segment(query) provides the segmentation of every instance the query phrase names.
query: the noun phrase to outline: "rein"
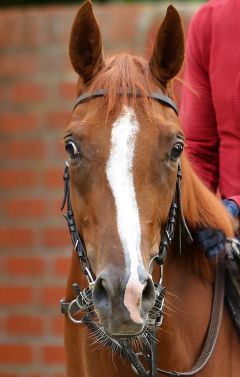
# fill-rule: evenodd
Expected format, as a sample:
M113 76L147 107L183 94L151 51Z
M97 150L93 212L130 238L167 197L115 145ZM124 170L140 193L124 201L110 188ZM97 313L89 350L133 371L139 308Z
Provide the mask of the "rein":
M182 207L181 190L181 181L182 177L180 160L179 159L176 181L176 187L168 218L159 248L159 254L153 259L160 265L161 273L161 278L159 283L154 283L156 298L155 303L149 314L148 331L144 335L147 343L145 352L135 353L131 346L124 340L119 341L113 338L108 337L107 344L116 346L123 356L127 358L131 364L134 371L142 377L155 377L160 373L169 376L192 376L201 371L207 363L213 352L216 342L221 322L223 308L224 288L224 257L217 257L214 291L212 309L206 340L201 353L198 359L190 370L185 372L167 371L157 367L157 347L156 332L158 327L162 324L163 316L164 294L166 289L162 286L163 270L164 262L171 243L175 235L176 225L178 224L179 244L181 248L181 234L183 234L189 244L193 241L192 237L185 220ZM67 161L63 176L64 182L64 196L61 208L63 210L66 204L67 212L63 215L67 221L72 241L73 247L77 254L82 271L85 275L88 282L88 287L81 291L79 287L76 283L73 284L77 297L69 303L61 299L61 309L62 313L67 315L71 321L77 324L83 323L91 330L100 330L99 326L94 320L92 294L95 281L95 276L88 260L84 242L78 232L71 203L70 192L70 186L69 167ZM178 116L178 110L176 105L171 99L160 92L154 92L147 98L155 100L173 109ZM80 104L95 98L106 96L105 91L100 89L92 93L85 93L78 97L73 109L74 109ZM149 365L149 370L147 371L140 360L142 356ZM80 319L73 317L81 311L85 311L85 315ZM131 91L126 94L132 96ZM140 97L139 92L135 96Z

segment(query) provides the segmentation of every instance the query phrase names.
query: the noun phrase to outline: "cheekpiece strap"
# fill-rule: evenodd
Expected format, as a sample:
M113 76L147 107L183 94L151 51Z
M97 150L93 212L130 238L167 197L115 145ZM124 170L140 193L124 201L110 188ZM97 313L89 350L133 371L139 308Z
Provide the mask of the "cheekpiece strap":
M87 278L89 283L93 283L95 279L94 280L94 275L91 270L90 264L88 260L86 252L81 238L78 232L76 225L70 197L70 192L69 171L68 164L67 161L65 167L63 176L64 184L64 195L62 204L61 209L62 211L66 204L67 208L67 212L63 215L66 220L68 224L69 230L71 237L73 247L77 254L80 262L83 273L85 274Z
M190 231L186 223L182 207L181 183L182 176L181 167L181 163L179 159L178 163L178 167L176 185L176 189L174 197L169 211L169 215L168 219L162 239L160 245L158 258L157 256L156 260L161 266L164 262L166 257L167 252L174 237L176 228L177 220L179 224L179 237L180 251L181 249L181 235L182 231L185 238L188 243L192 243L193 241Z

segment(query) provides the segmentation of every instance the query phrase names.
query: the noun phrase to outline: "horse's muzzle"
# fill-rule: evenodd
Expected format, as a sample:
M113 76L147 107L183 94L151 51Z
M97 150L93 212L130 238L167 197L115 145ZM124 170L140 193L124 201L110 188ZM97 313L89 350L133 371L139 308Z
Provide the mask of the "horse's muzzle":
M155 294L154 287L151 276L145 271L141 272L138 280L130 279L120 276L118 272L108 268L98 275L95 284L93 292L93 302L101 324L107 333L113 336L124 337L132 336L140 334L145 329L148 318L148 314L155 302Z

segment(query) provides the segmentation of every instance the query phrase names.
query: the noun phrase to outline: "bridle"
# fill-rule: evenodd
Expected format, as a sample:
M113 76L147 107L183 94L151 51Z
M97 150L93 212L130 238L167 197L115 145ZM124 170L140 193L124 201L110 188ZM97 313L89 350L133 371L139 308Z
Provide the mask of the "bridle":
M171 243L174 238L177 224L179 227L178 235L179 239L179 247L181 252L181 235L183 234L187 242L191 243L193 240L185 220L182 207L181 190L181 181L182 177L180 160L179 159L176 180L176 187L164 232L161 238L158 255L154 259L159 264L161 271L161 277L159 282L154 284L156 296L155 303L149 314L148 328L148 332L146 336L147 345L144 353L135 353L133 349L123 339L120 343L116 339L109 338L109 344L113 343L118 347L121 354L127 358L130 362L134 371L142 377L156 377L158 373L170 376L192 376L199 372L207 363L214 349L221 322L223 308L224 286L224 261L222 257L217 258L217 262L212 309L208 330L204 347L197 361L191 369L185 372L167 371L161 369L157 367L157 353L156 330L162 324L163 316L164 294L166 289L162 286L163 268L164 262ZM68 316L71 321L77 324L85 324L90 330L99 330L98 324L94 321L92 307L93 309L92 292L95 281L95 277L89 262L83 240L80 235L77 228L72 207L70 195L70 186L69 167L66 161L63 178L64 180L64 196L61 209L63 210L66 204L67 211L64 215L67 221L72 241L73 247L78 257L82 272L84 273L88 282L88 287L82 290L75 282L73 285L77 297L69 303L61 299L61 311ZM161 92L153 92L147 98L161 103L168 107L172 108L178 116L178 110L176 104L168 97ZM79 105L95 98L107 96L107 93L100 89L92 93L85 93L79 96L74 106L74 110ZM140 360L142 356L149 365L149 371L146 370ZM84 316L79 320L74 317L81 311L85 311ZM137 98L141 96L141 93L136 93ZM131 91L126 94L132 96Z

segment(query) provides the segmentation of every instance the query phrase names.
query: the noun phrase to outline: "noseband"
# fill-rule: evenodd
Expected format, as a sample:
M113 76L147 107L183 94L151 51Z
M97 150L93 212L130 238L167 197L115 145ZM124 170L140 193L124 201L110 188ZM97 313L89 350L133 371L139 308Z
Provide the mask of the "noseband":
M167 371L157 368L156 351L156 328L162 324L163 316L164 294L166 289L162 286L163 268L164 262L171 243L174 238L177 224L179 227L178 235L179 239L179 248L181 253L181 235L183 234L189 244L193 241L192 237L185 220L182 207L181 188L181 181L182 177L180 160L179 159L176 180L176 186L166 225L162 235L158 253L154 259L160 266L161 270L161 277L159 283L154 283L156 297L154 305L149 314L148 326L148 333L145 335L148 345L145 353L140 353L136 354L130 346L123 339L120 343L115 339L109 337L108 344L114 343L118 348L122 355L126 357L130 362L134 371L142 377L156 377L158 372L170 376L192 376L201 370L206 364L213 351L215 344L221 319L224 284L224 279L222 275L223 266L221 261L219 268L216 273L213 306L206 342L199 358L191 370L184 372ZM92 311L93 307L92 296L92 292L95 281L95 276L91 268L87 255L83 240L80 235L77 228L72 207L70 195L70 186L69 167L67 161L63 176L64 182L64 195L61 210L66 206L67 210L64 216L67 221L74 250L76 251L82 271L86 276L88 283L88 287L81 291L80 287L75 282L73 285L77 297L69 303L61 299L61 309L62 313L67 314L70 320L76 324L83 323L92 330L99 330L98 324L94 321ZM178 110L176 104L168 97L161 92L153 92L147 98L157 101L170 108L178 115ZM100 97L106 96L105 90L98 90L92 93L85 93L78 97L73 109L85 102ZM144 367L139 357L144 357L146 362L148 362L150 367L148 372ZM81 311L86 312L80 320L73 317ZM141 97L140 93L136 93L136 97ZM131 91L126 94L132 96Z

